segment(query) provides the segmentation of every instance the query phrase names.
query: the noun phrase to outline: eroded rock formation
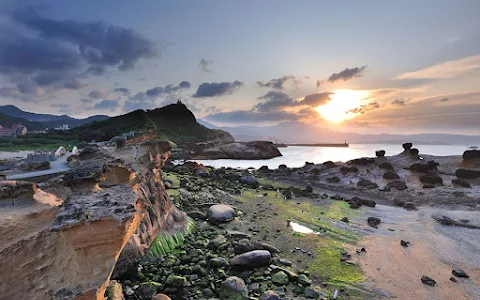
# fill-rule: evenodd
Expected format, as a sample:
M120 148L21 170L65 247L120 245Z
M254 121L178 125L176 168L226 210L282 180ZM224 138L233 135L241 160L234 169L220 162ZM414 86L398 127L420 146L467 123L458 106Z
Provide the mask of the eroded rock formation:
M163 175L160 168L168 157L170 146L162 142L147 142L119 149L91 147L69 160L73 169L62 177L44 184L40 187L34 184L19 182L0 182L0 233L2 237L0 244L0 269L9 272L3 272L0 284L0 299L102 299L115 265L118 273L143 255L158 235L172 233L183 229L188 224L185 214L177 210L168 198L163 183Z

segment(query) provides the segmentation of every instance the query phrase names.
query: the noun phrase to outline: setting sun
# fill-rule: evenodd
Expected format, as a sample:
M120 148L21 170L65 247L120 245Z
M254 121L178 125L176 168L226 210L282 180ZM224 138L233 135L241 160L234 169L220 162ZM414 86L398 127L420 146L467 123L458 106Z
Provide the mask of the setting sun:
M325 119L332 122L340 122L344 120L350 119L356 115L351 111L361 106L363 101L368 95L368 91L346 90L337 90L330 96L331 100L327 104L319 106L314 109Z

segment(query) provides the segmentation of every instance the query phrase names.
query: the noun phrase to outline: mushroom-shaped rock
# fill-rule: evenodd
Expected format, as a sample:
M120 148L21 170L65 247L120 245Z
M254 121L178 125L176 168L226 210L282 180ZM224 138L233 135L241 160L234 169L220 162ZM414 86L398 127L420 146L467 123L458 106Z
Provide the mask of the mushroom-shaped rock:
M411 143L406 143L402 144L403 149L406 151L410 150L412 148L413 144Z
M410 155L413 156L418 156L419 154L419 150L415 148L413 148L409 150Z
M248 289L243 279L235 276L230 276L223 282L222 282L219 290L219 294L221 299L236 300L241 300L248 299Z
M217 204L210 207L207 212L207 218L210 223L217 223L228 222L232 220L236 215L235 210L231 207L227 205L221 204Z
M375 155L378 157L384 157L386 152L384 151L386 150L377 150L379 151L375 151Z
M262 267L269 265L271 260L271 255L269 251L263 250L256 250L248 252L235 256L229 260L232 267L237 267L241 268L250 269Z

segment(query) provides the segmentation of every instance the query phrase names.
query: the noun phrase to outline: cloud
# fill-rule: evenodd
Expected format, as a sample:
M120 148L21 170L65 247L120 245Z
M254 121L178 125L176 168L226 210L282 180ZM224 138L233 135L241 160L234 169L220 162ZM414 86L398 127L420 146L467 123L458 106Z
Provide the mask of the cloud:
M403 99L398 99L394 100L391 104L397 106L405 106L407 101Z
M203 59L203 57L200 61L199 66L204 72L212 72L212 70L211 68L213 64L213 61L209 59Z
M229 95L241 87L244 86L244 82L236 80L232 82L222 82L218 83L214 82L208 83L202 83L198 88L196 92L192 97L197 98L216 97L225 95Z
M116 88L112 91L122 93L124 95L129 95L130 93L130 92L128 88Z
M146 95L150 97L157 97L163 94L170 94L183 89L187 89L191 87L191 84L187 81L183 81L177 86L170 84L164 87L157 87L150 89L146 91Z
M228 123L235 123L239 124L252 123L273 122L280 121L294 121L299 120L300 116L296 114L283 111L258 112L251 110L235 110L237 111L215 113L207 116L205 119L219 122Z
M441 63L422 69L411 72L404 73L396 77L396 79L443 79L456 77L470 72L480 70L480 55L476 55L454 60L448 61Z
M357 114L364 114L370 111L380 108L380 106L376 101L366 104L362 104L360 107L347 111L346 114L350 113Z
M119 104L117 100L109 99L107 100L103 100L100 102L95 104L93 108L96 109L108 110L112 110L116 109L119 105Z
M443 98L438 101L442 102L446 102L450 100L450 98L446 97L447 98Z
M329 97L334 93L330 92L323 92L321 93L316 93L305 96L304 99L298 102L298 105L305 105L313 107L317 107L317 106L325 104L332 99Z
M65 43L76 46L78 50L73 52L72 60L77 61L81 59L86 62L98 72L103 67L112 66L116 66L121 70L127 70L132 69L137 61L143 58L150 58L156 56L158 52L154 43L133 30L114 25L103 21L85 22L70 20L55 20L42 17L32 9L24 11L19 11L12 13L12 19L17 22L38 33L40 39L50 42Z
M92 99L84 98L80 99L80 101L84 104L90 104L94 101Z
M327 80L327 81L332 83L340 80L347 81L351 79L356 78L362 77L365 70L366 70L367 66L361 66L363 67L347 68L346 68L342 71L338 73L333 73Z
M89 97L93 99L99 99L103 97L105 97L105 93L98 91L94 91L96 90L92 91L88 94L88 98Z
M326 81L321 80L323 81L319 80L317 80L316 83L316 88L318 88Z
M262 100L268 100L265 102L256 104L253 109L259 112L264 112L273 111L277 110L282 107L291 106L294 104L294 100L286 94L282 92L275 91L271 91L257 99Z
M296 86L297 87L300 82L300 81L296 79L296 77L292 75L288 75L277 79L271 79L271 80L267 82L261 81L257 81L256 84L261 87L272 88L276 89L283 90L286 83L290 81L292 81L295 87Z

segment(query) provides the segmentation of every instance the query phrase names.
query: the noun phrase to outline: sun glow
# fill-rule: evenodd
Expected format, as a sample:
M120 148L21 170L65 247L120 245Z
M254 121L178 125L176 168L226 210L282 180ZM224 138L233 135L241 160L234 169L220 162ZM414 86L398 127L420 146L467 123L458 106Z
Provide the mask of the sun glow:
M364 100L368 95L368 91L348 90L337 90L330 96L331 100L327 104L319 106L314 109L325 119L332 122L341 122L341 121L353 118L357 113L353 112L354 109L359 108L363 104Z

